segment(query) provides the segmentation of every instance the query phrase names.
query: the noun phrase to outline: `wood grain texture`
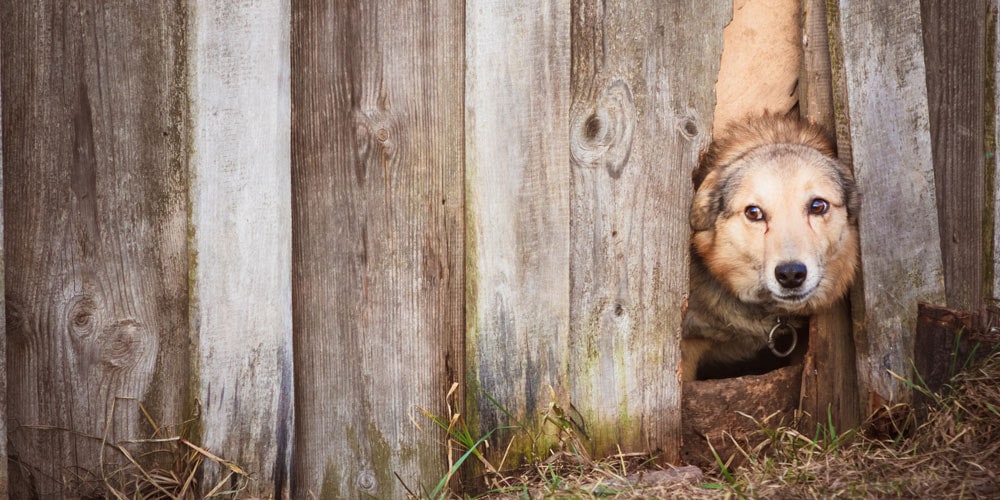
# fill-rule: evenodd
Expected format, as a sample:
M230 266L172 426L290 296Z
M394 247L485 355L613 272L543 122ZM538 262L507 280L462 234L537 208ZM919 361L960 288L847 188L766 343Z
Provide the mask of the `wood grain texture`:
M291 262L289 38L289 1L258 3L227 0L194 3L189 14L189 51L192 146L190 160L191 329L199 355L197 380L202 406L202 445L254 474L247 493L255 497L288 497L292 431ZM213 488L229 470L217 463L206 463L202 488Z
M992 124L992 130L987 127L985 142L990 146L987 150L989 161L987 165L991 170L993 182L992 213L993 219L992 252L992 297L995 302L1000 300L1000 252L1000 196L1000 184L997 180L1000 169L1000 157L997 150L1000 143L1000 94L998 90L1000 86L1000 23L998 19L1000 15L1000 0L991 0L988 5L990 10L989 14L987 54L993 57L986 58L990 77L987 81L991 94L985 108L986 112L986 125Z
M371 2L303 2L292 5L292 150L293 304L296 419L292 497L301 498L405 497L406 493L396 474L412 489L435 484L446 471L444 434L415 409L419 405L438 415L445 414L444 398L452 381L462 381L463 291L462 143L463 3L456 1L385 1Z
M865 203L860 220L863 279L863 318L856 333L861 391L872 407L887 401L909 401L909 394L904 384L889 373L910 377L918 301L940 304L945 300L931 149L919 5L859 2L854 0L840 0L835 19L846 85L846 113L841 117L849 122L854 172Z
M992 264L984 259L984 200L990 193L985 189L984 120L986 68L985 54L987 2L961 2L951 3L929 0L920 0L924 54L927 71L927 89L934 167L947 303L951 308L974 309L981 307L988 292L985 281L984 267Z
M622 451L653 451L666 461L679 460L680 428L679 336L681 307L688 284L689 207L691 192L691 174L700 150L710 142L715 101L714 90L722 48L722 29L732 16L728 2L694 3L637 2L633 3L578 1L573 1L570 144L573 191L571 198L571 279L570 398L586 424L585 433L598 456L617 452L619 443Z
M858 397L856 358L849 301L845 298L829 309L816 314L811 320L809 349L803 370L799 409L804 412L800 428L805 432L812 432L817 424L831 422L839 429L855 428L862 416ZM835 127L828 26L825 0L802 0L802 38L803 50L802 69L799 85L799 110L801 116L832 131Z
M7 343L6 326L6 320L0 326L0 395L4 395L3 402L0 406L0 457L7 457L7 420L8 408L6 396L7 390L6 348ZM0 465L0 498L10 498L8 468ZM4 229L2 209L0 209L0 276L4 275L4 262L3 239ZM0 207L3 207L3 178L2 174L3 158L2 147L0 147ZM5 297L3 280L0 280L0 306L4 305ZM2 96L0 96L0 130L2 130ZM3 74L2 58L0 58L0 74ZM0 48L2 44L2 27L0 27Z
M511 439L517 437L506 464L514 466L534 452L544 453L555 438L555 429L544 430L543 412L554 399L565 409L568 396L569 286L570 261L569 228L569 78L570 74L569 3L561 1L498 1L468 2L466 12L466 90L467 316L468 413L480 433L521 423L531 435L542 434L539 443L528 439L528 433L502 429L494 436L493 462L499 464ZM513 422L487 398L488 394L519 420Z
M39 495L87 495L86 481L100 477L100 442L147 437L150 429L141 417L135 400L141 401L160 422L175 424L189 416L187 311L185 98L183 2L92 2L3 2L2 64L5 250L9 265L5 269L6 292L9 449ZM123 459L108 452L104 460L107 469Z

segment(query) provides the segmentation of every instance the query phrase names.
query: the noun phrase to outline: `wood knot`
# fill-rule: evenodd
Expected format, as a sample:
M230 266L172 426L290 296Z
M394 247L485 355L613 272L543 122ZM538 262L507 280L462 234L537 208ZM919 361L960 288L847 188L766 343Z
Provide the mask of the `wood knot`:
M636 112L631 91L626 83L620 80L615 80L608 83L593 103L576 106L571 122L570 143L571 154L574 165L583 168L599 168L604 167L613 179L619 179L628 162L631 151L636 123Z
M95 333L100 317L101 307L98 300L94 295L88 294L82 294L72 298L67 310L66 325L73 337L79 339L86 339L91 337Z
M359 488L366 491L371 492L375 490L377 486L377 480L373 471L369 470L365 470L360 472L357 479L357 484Z
M104 329L99 339L100 359L105 365L116 368L133 367L150 351L149 343L151 339L145 327L138 321L127 319L115 323Z

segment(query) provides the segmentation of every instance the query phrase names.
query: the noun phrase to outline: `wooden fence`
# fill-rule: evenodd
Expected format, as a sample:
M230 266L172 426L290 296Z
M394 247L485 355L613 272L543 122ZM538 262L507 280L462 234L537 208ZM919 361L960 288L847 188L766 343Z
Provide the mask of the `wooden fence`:
M45 1L0 3L0 91L3 138L3 247L6 330L1 384L7 395L0 431L10 467L0 471L0 495L62 497L98 488L160 425L253 474L247 495L304 498L397 497L442 478L448 465L445 437L418 408L443 416L456 409L477 435L517 423L529 432L499 429L491 440L495 457L513 440L508 465L545 450L555 439L542 414L554 403L579 425L590 452L644 451L674 463L680 459L681 386L678 375L680 310L686 293L690 173L713 131L724 29L734 13L724 2L459 0L342 2ZM907 388L888 372L909 375L918 300L975 310L999 290L996 162L997 0L960 3L802 0L803 71L798 90L799 112L836 129L840 154L853 166L862 192L863 277L849 302L815 320L802 401L814 412L830 407L842 424L884 401L907 401ZM226 464L206 460L201 493L227 476ZM445 401L451 384L458 383L458 398Z

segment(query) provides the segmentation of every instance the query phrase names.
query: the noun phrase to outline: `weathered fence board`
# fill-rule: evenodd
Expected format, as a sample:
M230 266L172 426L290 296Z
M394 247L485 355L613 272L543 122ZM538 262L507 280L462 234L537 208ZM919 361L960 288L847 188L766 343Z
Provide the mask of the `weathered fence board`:
M833 17L846 83L845 103L837 118L849 121L853 168L865 203L860 223L862 257L864 314L858 325L857 340L860 383L869 406L878 406L884 401L904 401L910 399L905 384L891 375L912 376L911 362L918 301L941 304L945 300L931 149L920 14L918 3L877 3L841 0Z
M927 69L927 91L937 200L947 302L949 307L973 310L981 308L988 289L985 282L984 267L990 264L984 250L984 202L988 192L984 185L985 174L984 139L986 63L985 52L987 2L947 2L921 0L924 55Z
M987 151L991 156L990 167L992 167L993 190L993 251L992 255L993 267L992 298L996 301L1000 301L1000 183L997 179L1000 168L1000 156L998 156L998 144L1000 144L1000 95L998 88L1000 84L1000 19L1000 0L992 0L988 5L990 9L989 15L990 23L987 29L992 41L992 47L987 46L988 52L992 49L992 60L987 59L988 71L992 72L992 107L985 108L993 114L987 114L987 121L992 117L992 129L986 139L991 146Z
M680 429L679 341L681 308L687 286L688 212L691 193L691 174L700 150L710 141L715 100L714 89L722 47L722 29L732 15L727 3L597 2L573 1L570 145L573 191L571 198L571 279L570 398L587 424L586 433L598 455L614 453L618 444L625 451L659 451L663 460L678 460Z
M296 424L292 497L354 498L369 495L380 498L400 498L406 493L396 474L412 489L439 479L446 471L443 435L414 409L419 404L440 415L445 412L444 399L451 381L462 382L463 288L462 150L463 2L451 1L303 2L292 5L292 185L294 341ZM410 422L410 415L425 428L421 432Z
M510 439L516 438L508 465L513 465L532 452L531 446L545 447L553 442L554 433L545 437L542 414L553 401L567 409L568 380L569 304L569 176L569 2L558 0L544 2L499 0L466 4L466 111L467 315L468 413L480 433L521 422L525 429L497 431L492 457L498 466ZM485 396L489 395L521 421L512 422ZM537 443L528 438L541 433L542 437Z
M810 348L804 363L799 409L804 412L802 430L811 431L817 423L832 423L839 429L854 428L862 417L857 391L856 351L853 338L849 302L844 298L828 310L815 315L810 326ZM835 128L828 26L826 12L826 0L802 0L802 38L803 49L802 72L798 86L800 113L802 117L819 124L832 132Z
M3 397L3 401L0 405L0 457L7 457L7 421L8 407L6 394L7 390L6 347L7 343L6 326L6 320L0 323L0 393ZM4 232L3 215L3 178L2 171L3 163L2 140L0 140L0 277L4 276L3 272L4 266L3 236ZM8 468L0 465L0 498L10 498L10 492L8 480ZM4 280L0 278L0 305L5 306ZM2 96L0 96L0 131L2 131ZM0 75L3 71L2 58L0 58ZM0 46L2 46L2 31L0 27Z
M104 2L83 4L43 0L29 3L5 2L0 8L3 25L2 78L6 240L7 350L9 443L15 471L29 473L41 495L84 494L75 483L100 480L100 442L147 436L150 430L138 413L137 398L163 423L180 423L188 413L189 350L187 337L186 154L183 131L186 111L183 51L183 2L133 3ZM105 471L123 459L105 448Z
M191 110L190 201L191 331L199 352L196 379L202 410L202 445L252 473L255 479L245 493L258 497L287 496L292 430L291 264L289 38L289 1L248 3L237 0L190 3L188 52ZM219 463L207 462L202 488L211 488L230 471Z

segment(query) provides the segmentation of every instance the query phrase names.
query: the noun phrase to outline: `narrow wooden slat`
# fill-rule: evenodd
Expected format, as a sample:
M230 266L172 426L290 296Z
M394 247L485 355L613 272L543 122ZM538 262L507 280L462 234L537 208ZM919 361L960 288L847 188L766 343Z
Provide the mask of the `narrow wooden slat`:
M293 300L296 424L292 498L403 498L407 493L397 476L413 491L434 485L446 472L445 435L415 409L419 405L440 416L445 413L444 397L452 381L462 382L461 355L463 286L462 151L463 3L451 0L425 2L388 0L372 2L303 2L292 5L292 154Z
M857 389L856 354L853 338L849 302L845 298L826 311L816 314L810 324L810 346L805 363L799 408L804 412L802 430L811 431L818 424L832 423L838 429L854 428L861 418ZM801 117L820 124L832 131L835 126L828 26L825 0L802 0L802 32L803 54L802 75L798 85Z
M992 266L992 297L995 302L1000 300L1000 242L1000 202L1000 182L997 182L997 176L1000 171L1000 157L997 153L997 146L1000 142L1000 116L997 112L1000 108L1000 91L997 90L1000 85L1000 23L998 19L1000 15L1000 0L992 0L988 3L989 9L989 15L987 52L993 58L987 58L987 71L991 72L987 83L993 94L989 97L991 101L985 105L987 125L985 142L990 146L987 150L989 161L986 166L991 170L994 190L992 212L993 219ZM992 124L992 131L988 126Z
M466 4L466 198L468 219L467 264L467 358L469 378L468 412L481 434L499 427L521 424L527 428L497 432L491 457L497 466L512 438L517 439L509 454L507 465L516 465L533 451L542 451L555 437L554 431L537 443L529 437L541 433L543 412L554 399L566 409L569 326L569 136L567 129L569 106L569 2L559 0L543 2L499 0ZM505 416L505 410L515 416L515 422Z
M289 1L250 4L227 0L191 4L188 44L192 136L190 201L191 215L191 330L198 347L198 384L202 409L203 446L255 475L246 493L256 497L288 496L292 428L291 265L289 38ZM219 463L206 462L201 485L205 494L230 472Z
M837 116L849 122L853 167L864 202L860 223L863 278L863 315L856 334L861 388L870 409L887 401L907 401L910 397L905 385L891 373L910 378L918 300L940 304L945 301L931 149L919 4L878 3L840 0L834 20L846 85L844 113Z
M3 2L2 67L5 228L7 315L9 452L23 465L10 470L31 472L32 485L42 497L87 496L93 486L81 483L101 476L100 442L148 437L150 428L140 416L135 399L142 402L161 423L178 424L190 415L188 322L187 315L186 107L183 40L185 32L183 2L134 3ZM123 458L105 449L105 470L111 471Z
M5 395L3 401L0 405L0 457L7 457L7 423L8 407L6 395L7 391L6 347L7 343L6 326L6 320L0 326L0 394ZM2 173L3 161L2 147L0 147L0 276L3 276L4 263L3 238L3 177ZM10 498L10 492L7 467L0 467L0 498ZM0 306L5 305L5 298L3 280L0 280ZM0 96L0 131L2 131L2 96ZM0 46L3 46L2 28L0 28ZM2 57L0 59L0 74L3 73Z
M573 192L571 198L571 278L570 397L586 425L585 433L598 456L618 451L656 451L664 461L677 461L680 447L680 397L679 366L680 311L687 285L691 174L700 150L710 142L715 101L714 89L722 48L722 29L732 16L728 2L600 2L577 0L573 2L570 139Z
M984 198L988 195L983 182L985 177L984 130L986 10L986 2L948 2L921 0L923 44L927 70L927 92L938 208L947 302L951 308L976 309L982 306L985 293L984 266L991 264L984 261Z

